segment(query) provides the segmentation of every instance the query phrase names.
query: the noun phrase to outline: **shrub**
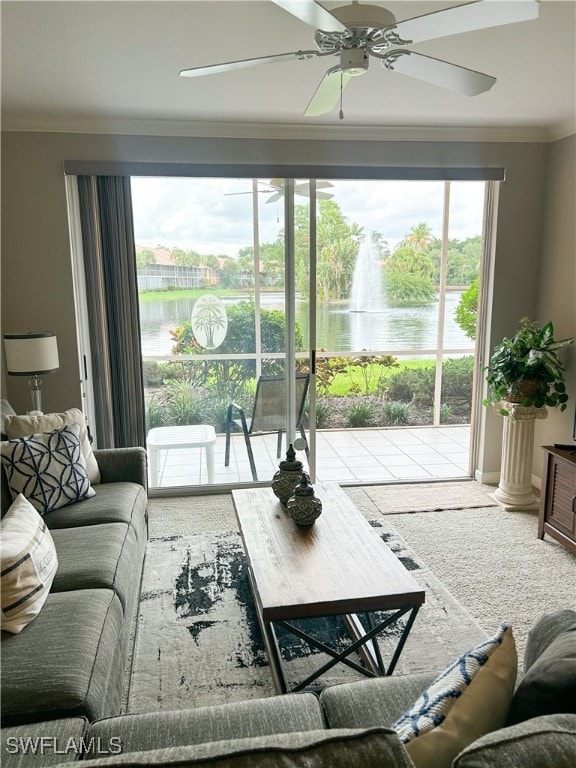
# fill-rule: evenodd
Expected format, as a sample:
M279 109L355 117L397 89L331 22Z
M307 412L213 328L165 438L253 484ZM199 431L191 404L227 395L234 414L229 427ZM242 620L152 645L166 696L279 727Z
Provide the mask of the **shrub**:
M391 375L388 384L386 392L390 400L405 402L417 402L424 405L433 403L434 391L435 367L433 364L428 367L416 368L405 368Z
M411 407L409 403L397 401L388 401L384 404L383 408L385 423L389 425L405 425L410 422L411 414Z
M474 359L472 355L459 358L449 359L444 362L442 374L442 392L443 398L465 399L471 401L472 397L472 390L474 363Z
M164 381L165 371L165 365L155 361L143 361L142 369L145 386L152 387L157 387L162 385Z
M166 425L167 419L167 414L165 405L160 402L157 397L153 396L146 404L145 419L147 430L157 427L160 427Z
M401 306L417 306L430 304L437 300L437 295L430 279L424 276L412 273L390 270L386 276L385 287L388 303L392 305Z
M477 322L479 291L479 279L477 276L475 279L461 296L455 311L455 318L459 326L470 339L475 339Z
M217 432L224 432L226 424L226 417L228 405L228 401L208 395L202 399L203 415L201 423L206 424L212 424Z
M451 406L447 403L441 403L440 410L440 423L444 424L448 423L452 412Z
M373 405L370 403L359 401L349 407L346 412L346 420L347 426L355 428L370 426L373 421L375 413Z
M328 423L331 412L331 408L328 401L324 398L318 398L316 402L316 427L319 429L325 427ZM309 416L309 413L306 414ZM306 410L308 411L308 407Z
M203 407L191 382L187 380L182 381L173 381L168 384L166 388L166 397L168 414L172 423L179 426L197 424L202 423Z

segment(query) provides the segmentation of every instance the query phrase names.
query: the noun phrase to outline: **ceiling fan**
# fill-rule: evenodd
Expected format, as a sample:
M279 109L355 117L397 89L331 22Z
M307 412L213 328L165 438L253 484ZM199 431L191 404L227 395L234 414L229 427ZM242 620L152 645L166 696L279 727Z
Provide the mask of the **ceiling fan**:
M280 200L284 195L284 180L280 178L269 179L269 182L258 182L258 184L264 184L268 189L257 189L258 193L269 195L265 202L270 203ZM333 187L330 182L317 181L316 186L316 199L329 199L333 198L333 194L322 190ZM310 195L308 182L300 182L295 184L294 189L294 194L302 196L309 197ZM235 192L225 194L228 196L252 194L252 192Z
M305 116L318 116L332 111L342 97L342 92L352 78L363 74L368 70L370 57L377 58L385 69L405 75L470 96L487 91L495 84L496 78L449 62L414 52L406 47L412 44L456 34L534 19L538 16L539 0L478 0L398 22L390 11L375 5L361 5L357 2L328 11L314 0L271 0L277 5L314 28L316 49L292 52L184 69L179 74L185 77L197 77L275 62L337 56L340 63L328 69L305 111Z

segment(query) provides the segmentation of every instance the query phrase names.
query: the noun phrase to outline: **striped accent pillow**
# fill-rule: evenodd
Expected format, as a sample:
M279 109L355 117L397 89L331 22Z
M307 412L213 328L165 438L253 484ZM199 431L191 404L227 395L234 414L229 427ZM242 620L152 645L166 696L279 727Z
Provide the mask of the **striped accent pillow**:
M58 562L53 540L44 520L22 494L19 494L0 522L0 581L1 603L1 629L14 634L18 633L38 615L47 597L58 567Z

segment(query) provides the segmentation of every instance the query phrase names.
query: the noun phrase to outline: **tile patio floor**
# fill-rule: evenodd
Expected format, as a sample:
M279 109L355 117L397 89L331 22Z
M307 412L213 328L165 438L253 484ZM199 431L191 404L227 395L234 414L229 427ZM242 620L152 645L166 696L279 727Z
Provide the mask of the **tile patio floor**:
M346 483L367 482L405 482L468 477L470 426L456 426L333 430L317 431L317 480ZM164 450L159 456L159 488L208 485L206 458L202 448ZM229 485L252 481L243 434L233 434L231 446L230 467L224 467L225 435L218 434L214 451L215 485ZM277 469L279 461L276 456L277 434L252 437L252 444L259 480L269 481ZM298 458L305 460L305 454L299 451Z

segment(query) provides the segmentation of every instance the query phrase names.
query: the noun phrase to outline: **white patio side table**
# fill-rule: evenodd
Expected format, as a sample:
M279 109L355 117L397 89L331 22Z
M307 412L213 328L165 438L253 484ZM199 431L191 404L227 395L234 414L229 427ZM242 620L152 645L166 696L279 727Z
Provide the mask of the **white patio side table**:
M159 476L158 455L161 450L196 448L205 449L208 480L211 485L214 481L214 447L216 440L216 435L214 427L210 425L186 425L188 426L158 427L150 430L147 437L147 445L150 459L151 479L151 487L159 487Z

